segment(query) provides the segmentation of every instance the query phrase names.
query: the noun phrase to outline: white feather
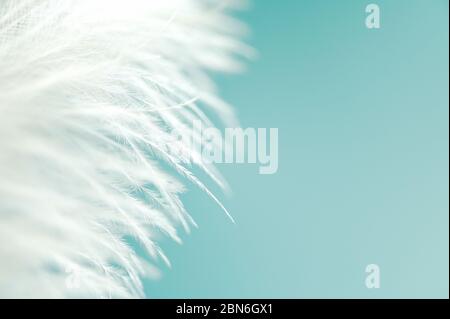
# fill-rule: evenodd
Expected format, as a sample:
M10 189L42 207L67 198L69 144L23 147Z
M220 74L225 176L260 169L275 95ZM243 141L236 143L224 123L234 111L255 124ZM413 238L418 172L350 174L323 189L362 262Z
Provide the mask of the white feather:
M164 234L178 241L177 228L181 224L186 230L194 223L178 197L184 189L179 179L190 180L215 198L183 162L183 156L199 156L190 145L178 145L189 150L188 155L174 155L159 146L173 128L189 134L192 120L200 120L210 125L204 109L209 107L227 122L234 121L231 109L217 97L208 71L235 71L241 68L236 55L249 54L250 50L238 40L243 27L230 16L228 9L237 5L235 1L171 0L0 0L0 297L144 297L141 278L154 275L156 271L147 257L136 252L136 243L144 247L151 257L167 260L157 243L158 235ZM221 185L226 186L212 165L199 165L206 173Z

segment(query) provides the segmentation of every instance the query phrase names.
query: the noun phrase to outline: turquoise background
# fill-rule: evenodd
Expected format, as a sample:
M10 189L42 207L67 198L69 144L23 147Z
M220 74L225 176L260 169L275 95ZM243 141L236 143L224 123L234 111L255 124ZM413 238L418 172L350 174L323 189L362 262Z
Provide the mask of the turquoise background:
M190 235L183 234L183 246L166 241L163 246L173 264L171 270L161 265L163 277L159 280L146 282L147 297L192 298L252 297L256 298L371 297L449 297L449 177L448 22L448 0L407 0L371 1L381 6L381 30L368 30L365 26L365 7L370 1L348 0L287 0L283 1L255 0L249 11L239 14L252 31L249 41L260 53L242 76L218 77L221 94L236 107L243 127L279 127L279 169L276 175L259 175L256 165L224 165L220 167L235 193L222 201L238 222L233 225L214 203L195 188L184 196L187 206L199 225ZM365 286L365 266L373 262L381 267L381 288L369 290Z

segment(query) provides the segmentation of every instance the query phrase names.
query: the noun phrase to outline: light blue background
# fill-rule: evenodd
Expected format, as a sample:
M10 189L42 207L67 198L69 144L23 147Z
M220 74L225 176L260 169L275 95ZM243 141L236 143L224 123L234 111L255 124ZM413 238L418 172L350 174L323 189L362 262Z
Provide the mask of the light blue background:
M189 235L184 234L182 247L167 241L162 244L173 264L172 270L162 267L162 280L145 282L148 297L192 298L251 297L299 298L322 297L449 297L449 280L448 115L448 0L405 0L373 1L381 6L381 30L367 30L364 25L366 0L286 0L282 1L256 0L250 10L240 15L253 31L249 41L260 53L244 75L218 78L222 95L236 107L243 127L279 127L280 167L276 175L259 175L255 165L230 165L221 167L235 194L223 201L238 223L234 225L201 191L192 190L184 196L187 206L200 226ZM369 290L364 286L366 264L375 263L381 267L381 289Z

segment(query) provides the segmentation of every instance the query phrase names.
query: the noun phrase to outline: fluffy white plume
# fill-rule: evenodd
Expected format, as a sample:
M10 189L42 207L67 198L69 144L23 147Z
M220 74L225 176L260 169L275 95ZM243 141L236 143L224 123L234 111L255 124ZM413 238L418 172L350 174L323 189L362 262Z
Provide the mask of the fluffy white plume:
M158 257L168 262L155 240L162 234L179 241L176 229L180 225L186 229L194 223L178 198L183 189L180 180L191 181L215 198L183 162L183 156L200 156L188 145L180 145L187 150L178 155L171 154L159 144L174 128L188 132L193 120L200 120L209 125L207 107L227 121L233 121L231 109L216 96L208 71L234 71L240 68L237 56L251 52L238 39L243 26L230 17L229 10L237 1L173 0L0 0L0 297L143 297L142 278L155 273L149 259ZM224 187L221 178L211 165L199 165L211 178ZM150 258L136 252L136 246L144 247Z

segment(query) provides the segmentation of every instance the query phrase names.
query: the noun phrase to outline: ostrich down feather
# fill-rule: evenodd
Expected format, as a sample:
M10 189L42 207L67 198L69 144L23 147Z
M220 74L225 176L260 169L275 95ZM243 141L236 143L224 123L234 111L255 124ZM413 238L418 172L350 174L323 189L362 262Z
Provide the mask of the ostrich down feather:
M239 41L243 26L230 16L230 10L240 5L239 1L169 0L0 0L0 297L144 297L142 278L156 274L151 259L167 260L156 241L162 235L178 241L177 228L189 229L194 223L184 208L179 196L187 182L196 185L218 202L185 161L183 156L198 157L195 149L178 141L186 151L174 155L160 144L174 129L188 133L194 120L211 126L211 114L224 119L225 123L234 123L233 111L216 94L208 71L232 72L240 69L239 57L248 55L252 51ZM213 165L197 163L199 168L222 187L226 185ZM137 253L138 246L144 247L147 254Z

